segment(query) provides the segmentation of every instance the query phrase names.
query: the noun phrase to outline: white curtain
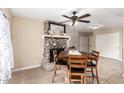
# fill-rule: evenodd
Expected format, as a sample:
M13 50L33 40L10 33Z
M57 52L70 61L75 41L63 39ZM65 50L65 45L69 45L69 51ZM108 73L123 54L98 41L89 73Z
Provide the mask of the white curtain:
M9 23L8 19L4 17L6 16L3 15L3 13L0 9L0 83L3 84L7 82L11 77L11 68L12 68L14 67L13 56L11 41Z

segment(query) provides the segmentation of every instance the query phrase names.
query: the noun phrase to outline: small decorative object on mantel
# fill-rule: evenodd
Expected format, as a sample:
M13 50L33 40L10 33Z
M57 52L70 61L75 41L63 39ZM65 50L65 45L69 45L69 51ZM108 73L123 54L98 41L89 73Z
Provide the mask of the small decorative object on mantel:
M49 31L48 35L49 34L50 35L54 35L54 32L53 31Z

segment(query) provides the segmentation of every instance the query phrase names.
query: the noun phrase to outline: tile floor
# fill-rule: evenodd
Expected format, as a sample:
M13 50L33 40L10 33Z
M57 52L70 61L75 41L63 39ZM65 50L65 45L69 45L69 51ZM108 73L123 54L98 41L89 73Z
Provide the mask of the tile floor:
M99 76L100 84L124 84L124 78L122 76L122 70L123 72L122 66L122 62L115 60L104 58L100 58L99 63L98 69L99 71ZM52 81L53 71L49 72L49 71L42 70L41 68L33 68L35 69L26 70L15 72L12 73L12 79L7 83L12 84L49 84L53 83L50 81ZM63 72L64 72L63 68L59 70L57 75L55 79L55 84L63 84L65 83L64 80L65 77ZM92 82L92 80L88 79L88 84L93 84L97 81Z

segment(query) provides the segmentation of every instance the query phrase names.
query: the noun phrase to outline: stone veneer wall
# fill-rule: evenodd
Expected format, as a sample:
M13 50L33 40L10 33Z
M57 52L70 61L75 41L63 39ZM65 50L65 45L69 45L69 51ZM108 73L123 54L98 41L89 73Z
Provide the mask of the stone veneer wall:
M48 35L49 25L48 24L49 20L48 20L44 22L44 35Z
M66 48L67 46L67 40L70 38L64 37L59 36L61 37L57 36L57 37L52 36L54 37L50 36L45 36L43 37L44 39L44 50L43 59L41 64L43 69L50 71L52 70L54 66L54 62L50 63L49 59L50 57L50 49L53 48ZM45 21L44 26L44 35L48 35L48 21Z

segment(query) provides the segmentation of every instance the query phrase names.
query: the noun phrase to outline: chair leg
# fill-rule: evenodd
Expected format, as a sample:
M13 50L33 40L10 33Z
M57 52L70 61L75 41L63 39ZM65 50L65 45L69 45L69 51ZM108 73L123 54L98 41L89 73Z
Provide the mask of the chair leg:
M84 84L86 84L87 78L86 74L85 76L84 74Z
M57 65L55 65L55 72L54 73L56 77L57 69Z
M83 83L84 85L84 75L82 79Z
M91 68L92 76L93 81L94 79L94 73L93 68Z
M71 83L71 79L69 77L69 85Z
M68 73L69 77L69 85L71 83L71 79L70 72Z
M52 83L54 83L54 77L56 76L57 66L55 64L53 76Z
M94 69L93 67L91 68L92 74L92 82L94 82L94 76L95 78Z
M85 83L84 82L84 76L81 76L81 84Z
M69 73L67 65L65 68L66 69L65 73L66 71L65 76L65 83L69 84Z
M98 72L96 67L96 75L97 83L99 84Z

